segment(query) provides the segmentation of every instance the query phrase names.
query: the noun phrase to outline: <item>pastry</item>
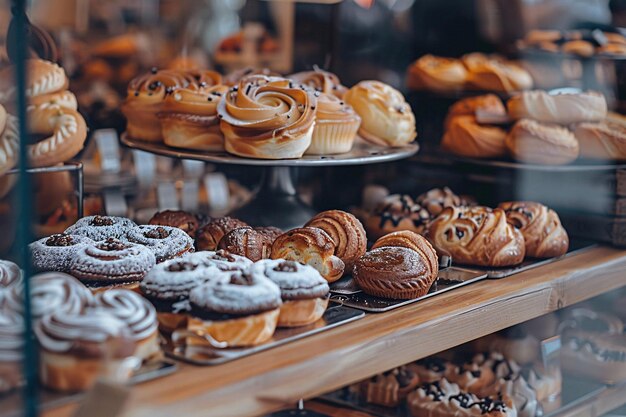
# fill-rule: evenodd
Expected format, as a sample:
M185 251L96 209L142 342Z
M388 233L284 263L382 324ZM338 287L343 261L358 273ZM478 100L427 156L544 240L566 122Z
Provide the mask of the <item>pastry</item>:
M243 79L224 96L218 106L218 114L221 119L220 127L225 138L225 147L228 152L239 156L263 159L285 159L301 157L310 145L315 122L316 98L320 93L314 93L298 87L291 81L277 77L251 76Z
M626 37L624 37L621 33L613 32L608 32L604 31L603 34L607 40L609 45L610 44L614 43L619 44L626 45Z
M99 293L95 297L98 309L106 311L125 323L130 330L131 336L136 345L136 349L133 355L145 362L160 356L161 354L158 330L158 323L155 308L145 299L135 292L121 289L112 289L108 291Z
M377 239L391 232L405 230L410 230L419 233L423 232L425 225L431 218L430 213L424 208L418 204L408 195L394 194L384 199L375 209L373 215L369 216L365 223L367 233L370 239Z
M562 33L557 30L543 30L535 29L528 32L524 38L525 42L531 45L536 44L543 42L553 42L558 41L562 39Z
M107 376L130 376L138 361L130 360L136 348L131 332L126 323L106 311L94 308L80 313L69 313L62 311L56 311L43 317L35 326L35 333L40 346L39 367L40 384L52 390L66 392L75 392L87 390L92 386L98 377Z
M354 268L353 277L357 284L365 293L384 298L399 299L409 299L421 297L427 293L438 275L438 267L435 254L431 252L425 256L414 250L403 247L390 247L386 246L374 249L363 256L357 261Z
M560 396L562 389L562 375L560 366L553 366L546 371L543 367L544 366L535 364L533 367L528 367L521 370L522 374L528 384L535 392L538 400L542 402L544 405L551 402L554 407L555 403L560 403Z
M612 160L622 161L626 159L626 122L622 116L614 113L609 112L607 118L603 121L595 123L581 123L573 126L573 133L579 143L580 151L580 156L589 159Z
M274 239L271 234L264 233L248 226L234 229L224 235L219 241L218 248L226 251L230 253L246 257L252 261L257 261L269 258L271 254L271 250Z
M446 378L450 373L454 372L455 368L451 362L439 357L432 356L417 361L407 366L417 374L421 384L432 383Z
M149 225L158 225L175 227L184 231L193 238L195 238L196 231L200 226L197 216L187 212L178 210L164 210L166 211L157 212L149 221Z
M462 207L476 205L469 198L456 195L449 187L444 187L442 188L434 188L418 196L415 200L416 203L426 209L433 218L440 214L443 209L447 207Z
M77 252L68 269L69 273L80 280L94 291L102 291L111 287L132 289L136 289L147 272L154 267L156 260L155 255L147 248L140 245L125 242L112 238L93 244L86 245Z
M95 215L79 219L76 223L65 230L64 234L69 235L75 235L87 237L95 241L100 241L109 238L114 238L119 239L123 238L129 229L137 225L129 219L121 217Z
M69 264L77 252L82 246L95 243L89 238L84 236L61 233L46 237L34 242L29 245L33 267L37 270L44 271L67 271Z
M401 366L390 371L376 375L367 380L362 382L362 392L364 400L368 403L389 407L394 407L399 405L407 396L420 382L416 373L406 366Z
M157 263L170 259L179 257L187 253L194 251L194 240L182 230L174 227L150 225L144 225L131 228L126 232L125 239L129 242L145 246L153 252L156 258Z
M28 75L25 92L26 98L46 96L67 89L69 81L63 68L55 63L41 59L34 58L28 59L25 63ZM14 74L15 68L11 66L7 66L0 73L0 103L7 106L13 106L17 101L17 87Z
M614 57L621 57L626 55L626 44L620 43L608 43L604 45L597 48L595 52L600 55L606 55Z
M500 204L498 207L505 211L508 223L521 231L525 241L525 248L526 256L538 258L550 258L563 255L567 252L569 245L569 239L567 233L561 224L558 214L553 210L539 203L533 202L506 202Z
M240 220L228 217L224 217L222 218L216 218L211 220L205 225L197 230L196 235L196 249L199 251L211 251L216 250L220 241L226 234L235 229L248 226L246 223Z
M572 332L565 337L561 353L561 361L563 369L571 374L605 383L616 384L626 380L626 337L623 333L614 335L580 332Z
M479 124L474 116L456 116L449 120L448 125L441 142L442 149L456 155L474 158L498 158L506 155L506 150L505 141L507 134L505 130L499 127Z
M334 74L330 72L316 68L312 71L306 71L292 74L286 77L294 81L299 84L307 86L321 93L333 95L339 99L342 99L345 93L348 89L342 85L338 77Z
M278 237L274 242L272 246L271 259L284 259L299 262L313 266L328 282L333 282L339 279L344 274L345 265L343 261L338 257L334 255L336 249L336 245L330 236L322 229L310 227L304 227L291 230Z
M384 247L401 247L410 249L416 252L426 261L428 270L438 271L438 258L436 253L431 244L422 236L414 232L406 230L391 233L380 238L372 245L372 250Z
M200 262L204 265L216 267L222 271L237 271L241 273L247 273L253 264L253 262L245 257L230 253L223 250L219 250L217 251L202 251L187 255L186 258L191 260Z
M329 235L335 244L335 250L334 254L344 262L345 268L345 272L351 272L357 259L366 253L367 245L367 240L366 233L361 223L356 217L349 213L338 210L329 210L317 214L310 221L305 224L305 227L313 227L321 229Z
M249 77L257 76L276 77L282 77L282 75L267 68L246 67L238 70L235 70L225 75L223 79L224 84L231 87L236 85L243 79Z
M567 42L566 42L561 45L561 52L568 54L574 54L583 57L587 58L593 56L595 52L594 44L584 40L572 40Z
M463 99L456 102L449 108L444 125L448 128L453 118L460 116L477 116L477 112L484 116L500 118L506 117L506 109L501 99L494 94L487 94Z
M413 63L408 69L407 80L408 89L420 90L421 89L446 92L460 90L464 87L468 76L465 66L457 59L446 58L429 55L424 55Z
M495 382L496 377L492 369L474 362L470 361L454 368L453 371L448 373L446 377L449 381L458 385L461 390L477 395L485 392L487 387L491 386ZM497 392L492 393L497 395Z
M10 261L0 259L0 292L11 289L13 287L21 284L23 277L22 272L18 265Z
M328 305L329 299L329 287L327 282L315 268L292 261L278 259L274 260L266 259L255 263L251 270L251 274L258 274L266 277L280 287L282 302L277 327L298 327L314 323L322 317Z
M335 96L330 94L319 93L315 118L315 124L312 135L311 143L305 153L319 155L329 155L349 152L351 149L361 122L361 119L351 106Z
M281 229L276 227L270 226L265 226L263 227L255 227L254 229L258 232L262 233L269 240L273 243L277 237L283 234L285 232Z
M355 111L361 118L361 123L358 133L365 139L375 144L383 146L403 146L411 142L416 138L415 117L410 106L400 92L390 86L379 81L361 81L350 89L345 95L344 100L353 107Z
M513 127L506 137L505 143L508 150L514 159L521 162L534 164L557 165L567 164L577 159L579 152L579 144L574 135L568 129L555 125L547 125L528 119L520 119Z
M624 322L617 316L611 314L601 313L587 308L579 307L567 311L564 319L561 323L558 328L560 332L566 332L571 329L588 333L607 334L621 334L624 330Z
M462 61L468 70L468 75L467 82L470 87L480 90L506 92L510 92L530 89L533 85L533 81L531 75L522 67L510 61L505 61L501 59L487 56L481 53L472 53L462 57Z
M552 95L542 90L535 90L521 93L507 100L507 107L509 116L514 119L521 119L528 118L540 122L566 125L574 123L589 122L595 122L603 120L607 114L607 103L605 97L600 93L592 91L577 93L565 93Z
M477 206L469 208L462 208L450 207L446 208L427 226L425 235L437 250L450 255L455 263L472 265L498 267L503 266L517 265L523 261L525 253L525 245L523 236L520 231L509 225L506 220L506 213L500 209L492 210L486 207Z
M22 369L24 336L24 325L22 316L18 312L0 308L0 395L13 390L20 386L22 379Z
M4 174L15 166L19 158L18 154L19 152L19 140L18 121L16 117L7 114L6 117L5 125L0 136L0 175Z
M190 301L191 311L188 324L188 329L193 332L201 332L209 335L218 342L224 343L231 347L241 347L258 345L268 340L274 333L279 317L281 301L281 293L279 287L268 279L258 274L242 274L233 273L229 281L212 281L194 288L190 293Z

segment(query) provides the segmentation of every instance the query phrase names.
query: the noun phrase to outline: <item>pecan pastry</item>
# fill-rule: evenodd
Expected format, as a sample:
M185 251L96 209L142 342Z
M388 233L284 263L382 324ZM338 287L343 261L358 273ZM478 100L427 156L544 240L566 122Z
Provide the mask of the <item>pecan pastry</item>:
M240 220L229 217L225 217L221 218L216 218L211 220L197 231L196 236L196 249L199 251L211 251L216 250L220 241L226 234L235 229L249 226L246 223Z
M82 218L64 231L64 235L74 235L83 236L97 242L110 238L120 239L123 238L128 230L137 225L131 220L123 217L95 215Z
M89 238L84 236L61 233L52 235L41 239L30 244L29 245L33 267L37 270L44 271L59 271L66 272L69 264L79 249L85 245L95 243Z
M125 237L129 242L139 244L144 246L151 250L155 255L158 263L162 262L169 259L180 257L187 253L194 251L194 240L182 230L174 227L150 225L142 225L130 229L127 233Z

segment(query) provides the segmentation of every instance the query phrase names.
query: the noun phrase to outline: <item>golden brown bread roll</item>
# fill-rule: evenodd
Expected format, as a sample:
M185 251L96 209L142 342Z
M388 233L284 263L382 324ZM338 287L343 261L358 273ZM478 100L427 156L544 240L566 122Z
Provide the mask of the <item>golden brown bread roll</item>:
M381 247L402 247L416 251L426 262L430 270L438 270L438 258L436 252L426 238L412 231L400 231L391 233L380 238L376 241L372 247L372 250Z
M522 262L525 254L525 245L523 236L520 231L508 224L504 210L478 206L469 208L460 208L450 207L446 208L433 221L428 224L425 235L437 250L451 255L453 262L461 264L497 267L516 265Z
M510 92L530 89L533 85L533 81L531 75L522 67L510 61L506 61L498 57L490 57L480 53L473 53L462 56L462 61L468 71L468 85L473 88L481 90L492 91Z
M505 130L498 127L478 124L474 116L457 116L450 119L448 128L445 133L442 139L441 145L443 149L456 155L467 157L480 158L497 158L506 155L505 140L507 134Z
M558 165L570 163L578 157L579 153L579 143L571 132L565 128L555 125L542 124L530 119L522 119L517 122L506 137L506 146L512 157L518 161L533 164Z
M220 241L224 236L226 234L235 229L248 226L247 223L240 220L228 217L224 217L222 218L217 218L213 219L208 223L196 231L196 249L199 251L212 251L216 250Z
M504 210L506 214L507 222L512 226L520 230L524 237L526 256L538 258L549 258L563 255L567 252L569 245L569 239L567 233L561 224L558 214L553 210L540 203L534 202L507 202L501 203L498 207Z
M452 119L457 116L476 116L476 112L480 112L491 116L502 117L506 116L506 109L501 99L494 94L487 94L478 96L465 98L458 101L451 106L448 111L445 123L445 127L448 128Z
M407 84L409 89L418 90L449 91L453 91L462 89L466 82L468 74L464 66L458 59L454 59L434 56L429 54L423 56L417 60L409 67L407 75Z
M564 53L574 54L583 57L590 57L594 55L595 49L592 43L584 40L574 40L563 43L560 50Z
M579 143L580 149L580 156L585 158L607 160L626 160L626 121L623 116L614 113L610 113L605 120L597 123L583 123L573 126L573 133Z
M592 91L577 93L567 93L551 95L542 90L535 90L521 93L508 100L507 105L509 116L514 119L528 118L545 123L552 123L565 125L590 121L601 121L607 116L607 103L605 97L600 93Z

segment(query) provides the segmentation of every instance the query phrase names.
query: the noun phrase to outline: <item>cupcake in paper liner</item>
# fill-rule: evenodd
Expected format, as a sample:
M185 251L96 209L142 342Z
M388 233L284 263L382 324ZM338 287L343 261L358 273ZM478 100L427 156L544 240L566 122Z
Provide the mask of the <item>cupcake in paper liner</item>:
M351 149L361 122L361 118L356 113L352 107L340 99L330 94L319 93L317 104L316 119L311 145L305 153L323 155L344 153L350 151Z

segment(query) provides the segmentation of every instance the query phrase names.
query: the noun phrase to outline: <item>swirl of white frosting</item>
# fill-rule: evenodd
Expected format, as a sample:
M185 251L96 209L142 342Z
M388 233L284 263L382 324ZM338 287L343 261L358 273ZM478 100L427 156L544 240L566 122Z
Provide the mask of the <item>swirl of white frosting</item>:
M18 265L10 261L4 260L0 260L0 292L3 288L8 289L14 286L20 284L22 280L22 272Z
M107 291L98 293L96 299L99 309L103 309L110 313L127 324L131 330L134 340L139 341L147 338L155 333L158 328L157 318L155 308L145 299L133 291L120 289L112 289Z
M66 229L64 233L70 235L78 235L85 236L95 241L99 241L104 240L110 237L117 238L122 238L129 228L137 226L132 220L123 217L107 216L97 216L90 216L79 219L75 224Z
M8 309L0 309L0 362L16 362L22 359L22 349L24 341L24 324L21 314Z
M259 274L266 277L279 286L283 300L294 299L302 299L322 297L328 294L329 290L328 282L320 274L316 269L309 265L301 264L297 262L280 259L265 259L256 262L252 268L252 274Z

